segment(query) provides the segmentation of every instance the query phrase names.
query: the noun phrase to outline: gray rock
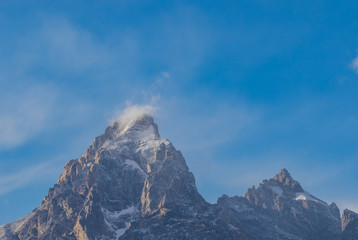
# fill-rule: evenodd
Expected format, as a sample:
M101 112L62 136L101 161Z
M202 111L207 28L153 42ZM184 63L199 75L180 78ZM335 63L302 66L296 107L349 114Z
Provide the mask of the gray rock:
M30 240L35 239L45 240L52 239L184 239L247 239L241 232L237 232L223 224L221 219L217 217L222 213L206 202L197 191L193 174L190 172L182 155L168 140L160 138L157 125L153 121L152 116L144 115L138 118L122 121L121 119L106 129L104 134L96 138L84 155L77 159L69 161L65 166L64 171L55 185L49 191L40 206L27 216L17 221L0 227L0 239Z
M343 230L342 236L342 240L354 240L358 239L358 214L354 212L347 209L346 208L343 212L342 217L342 232Z
M248 240L311 240L315 239L336 240L346 240L357 239L357 215L349 210L344 211L342 222L343 226L343 235L339 210L335 204L329 205L323 201L304 191L300 184L284 169L273 178L262 182L258 188L252 187L245 193L245 197L229 197L224 195L214 204L207 203L197 191L194 176L189 170L180 151L177 151L170 141L160 138L157 126L150 115L143 115L132 119L120 119L107 128L103 134L95 139L84 155L67 163L57 183L51 188L39 207L26 216L12 223L0 226L0 239L5 240L77 240L142 239L150 240L159 239L225 239Z
M271 179L263 181L258 188L252 187L245 193L245 197L236 197L230 198L226 196L220 197L217 204L229 208L236 211L241 223L247 234L255 239L300 239L304 240L313 239L339 240L341 237L341 227L339 210L335 204L329 205L323 201L304 191L300 184L295 180L291 176L286 169L282 169L281 172Z

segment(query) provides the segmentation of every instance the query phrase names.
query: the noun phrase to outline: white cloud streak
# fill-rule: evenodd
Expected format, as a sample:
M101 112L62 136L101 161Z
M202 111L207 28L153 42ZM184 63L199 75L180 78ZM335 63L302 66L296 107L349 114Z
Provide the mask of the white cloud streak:
M357 73L358 73L358 55L352 62L350 65L353 70Z
M122 124L125 125L132 120L147 114L153 116L155 112L156 112L158 108L153 105L148 104L146 105L142 105L134 104L134 105L128 102L126 108L123 110L117 110L115 115L111 122L118 121Z
M14 40L14 48L9 56L4 59L0 59L0 101L0 150L15 148L27 142L50 128L72 124L77 121L85 119L91 108L90 104L80 100L78 96L67 92L46 75L37 74L38 67L43 71L56 69L65 70L60 73L84 72L95 67L106 65L110 60L107 49L93 39L89 33L74 27L66 21L57 19L44 24L39 29L35 29L31 33L25 34ZM31 73L35 71L35 77Z
M2 114L0 116L0 148L11 148L19 145L25 142L42 131L50 116L56 96L56 92L55 90L45 86L37 85L25 90L24 89L15 93L9 93L0 97L0 110Z
M83 71L93 67L104 66L108 64L110 59L110 55L107 48L93 39L91 34L83 30L77 29L66 21L58 21L56 22L50 22L50 24L46 24L38 36L40 41L48 48L46 49L49 59L54 66L59 65L63 67L68 71L69 69L77 71Z
M94 69L102 68L108 65L112 62L112 55L108 47L96 40L91 33L76 27L64 19L59 19L55 18L42 22L39 28L35 29L28 33L21 36L16 42L16 47L13 51L12 61L11 64L16 64L15 68L20 72L25 72L34 68L39 68L43 70L59 70L63 73L83 73L83 71L91 71Z
M8 150L19 146L47 131L55 130L59 127L66 127L85 119L91 109L91 106L73 97L69 99L65 97L62 89L50 84L37 84L31 83L15 89L11 86L0 95L0 150Z
M4 195L10 192L30 184L34 181L44 177L51 174L47 171L44 171L48 168L48 164L41 164L39 165L27 168L12 174L4 175L0 175L0 196Z

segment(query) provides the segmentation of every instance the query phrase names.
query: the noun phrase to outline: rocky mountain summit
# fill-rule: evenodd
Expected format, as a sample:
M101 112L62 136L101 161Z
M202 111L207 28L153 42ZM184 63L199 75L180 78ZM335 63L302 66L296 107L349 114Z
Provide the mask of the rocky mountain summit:
M286 169L282 169L281 172L271 179L263 181L258 188L253 187L247 190L244 197L236 197L230 198L226 196L219 198L218 204L236 211L245 230L254 239L289 239L296 240L316 239L337 240L341 239L341 222L339 208L333 203L329 205L323 201L304 191L300 184L292 178Z
M229 197L224 195L218 199L217 204L208 204L197 191L193 174L190 172L180 151L176 150L170 141L161 138L152 117L144 113L132 118L121 118L106 129L103 135L96 138L84 155L67 163L64 170L57 183L51 188L39 207L29 214L14 222L0 227L0 240L69 240L76 239L80 240L155 239L204 239L275 240L285 239L290 240L345 240L358 239L358 214L345 209L341 220L339 209L334 203L329 205L325 202L304 191L299 182L293 179L287 170L283 169L273 178L262 182L257 188L253 187L246 192L244 197Z

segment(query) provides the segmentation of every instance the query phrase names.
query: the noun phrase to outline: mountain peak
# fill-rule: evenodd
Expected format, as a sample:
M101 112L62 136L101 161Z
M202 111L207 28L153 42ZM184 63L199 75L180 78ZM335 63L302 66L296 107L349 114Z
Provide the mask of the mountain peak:
M278 174L274 177L274 179L279 181L282 182L287 179L292 180L293 180L292 176L291 175L286 168L282 168Z
M299 182L293 179L291 175L286 168L282 168L281 170L273 179L279 183L279 184L284 186L288 188L290 191L295 192L303 192L303 190Z
M355 212L348 209L346 209L343 211L342 218L342 224L343 222L342 226L344 231L345 226L351 221L356 220L354 221L358 221L358 214Z
M153 123L154 121L152 115L148 113L141 113L131 116L121 116L116 120L113 122L120 124L129 124L130 122L147 123Z
M131 116L132 117L124 116L119 118L106 128L105 133L95 138L93 144L87 152L101 148L109 150L115 150L118 146L125 145L126 142L145 142L149 143L158 142L159 146L161 142L155 140L161 140L159 133L157 124L154 122L153 117L149 114L144 113Z
M282 167L281 171L272 178L267 180L263 180L260 184L256 190L254 186L246 191L245 196L246 199L255 204L261 205L262 203L266 208L271 205L273 209L276 209L275 198L271 197L281 196L288 196L290 199L298 197L298 193L304 194L304 191L298 181L294 180L288 170ZM307 195L307 198L310 198L310 195ZM268 198L267 196L272 196Z
M159 138L158 128L150 114L139 107L132 107L124 112L119 119L113 122L101 136L95 138L94 142L80 158L71 160L67 164L57 183L51 188L39 207L26 216L12 223L0 227L0 239L5 240L21 239L26 240L35 238L39 240L56 239L141 239L145 240L156 239L234 239L239 240L296 239L355 240L358 235L358 215L348 210L344 211L342 225L337 205L330 205L304 191L298 182L294 180L285 167L273 178L263 181L257 189L251 188L245 193L245 197L230 197L223 195L214 206L206 202L197 191L194 176L190 171L181 153L168 140Z
M358 235L358 214L350 210L346 209L343 211L342 218L342 227L343 235L344 239L356 239L356 238Z
M160 137L157 124L155 124L152 116L148 114L144 113L144 114L137 115L131 118L120 118L112 124L113 129L115 129L116 138L127 133L131 133L136 132L136 133L143 132L147 131L148 134L152 134L155 138L160 138ZM143 137L142 134L141 137Z

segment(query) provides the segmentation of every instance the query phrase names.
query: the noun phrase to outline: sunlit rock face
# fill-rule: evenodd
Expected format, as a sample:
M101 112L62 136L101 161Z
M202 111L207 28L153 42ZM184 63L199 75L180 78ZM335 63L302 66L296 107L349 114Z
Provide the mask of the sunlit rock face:
M155 239L199 239L276 240L284 239L301 240L346 240L357 239L357 214L346 210L341 221L339 210L335 204L328 204L305 191L297 181L293 179L288 171L284 169L272 179L264 180L259 186L248 189L244 197L230 197L223 195L216 204L208 204L197 191L193 174L189 170L181 152L176 150L170 141L161 138L157 126L150 115L138 114L134 116L120 118L105 130L104 134L96 138L84 155L67 163L58 181L50 190L39 207L26 216L12 223L0 226L0 240L46 240L57 239L70 240Z

